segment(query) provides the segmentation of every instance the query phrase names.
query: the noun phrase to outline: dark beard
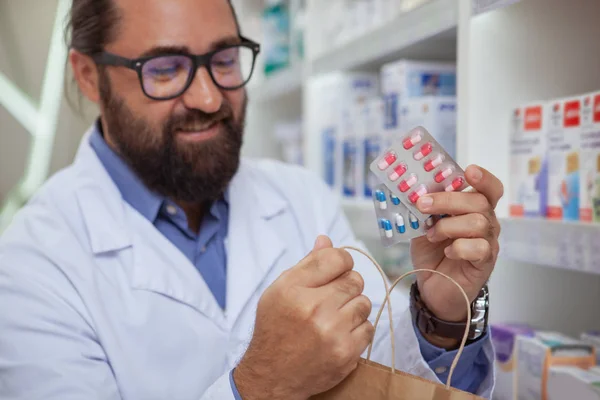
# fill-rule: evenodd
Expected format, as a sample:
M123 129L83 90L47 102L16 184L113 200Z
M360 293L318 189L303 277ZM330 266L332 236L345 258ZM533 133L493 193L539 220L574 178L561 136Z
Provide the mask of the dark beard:
M188 109L185 114L170 117L157 132L145 120L134 115L121 98L113 94L107 74L101 74L100 95L105 112L104 116L108 131L117 148L116 150L149 189L175 201L190 203L200 203L211 202L221 197L239 167L246 107L246 100L238 121L235 120L231 105L225 100L220 110L212 115L196 109ZM176 131L182 128L197 123L206 126L214 122L220 124L221 131L213 138L200 143L178 144L175 139Z

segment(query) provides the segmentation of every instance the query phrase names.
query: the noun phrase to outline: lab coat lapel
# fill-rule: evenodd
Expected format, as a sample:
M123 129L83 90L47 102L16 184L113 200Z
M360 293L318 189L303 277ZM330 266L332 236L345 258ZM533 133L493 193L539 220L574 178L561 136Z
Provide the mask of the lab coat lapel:
M264 179L261 174L248 167L242 162L240 170L230 185L229 193L230 215L229 221L227 251L228 256L227 289L227 317L229 324L233 325L257 290L260 285L286 250L286 244L277 233L275 217L286 210L287 203Z
M79 175L82 182L76 193L78 203L81 210L91 250L99 267L112 267L116 264L122 265L130 281L130 286L136 290L143 290L155 292L187 305L204 314L220 327L225 329L225 320L223 312L200 274L188 259L146 219L123 200L119 191L91 147L86 136L83 140L76 161L76 167L81 171Z

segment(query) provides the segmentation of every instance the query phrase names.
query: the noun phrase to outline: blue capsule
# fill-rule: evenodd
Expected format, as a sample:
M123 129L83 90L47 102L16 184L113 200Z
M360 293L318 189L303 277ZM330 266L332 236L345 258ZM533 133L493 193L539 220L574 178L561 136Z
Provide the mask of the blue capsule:
M399 205L400 203L400 199L392 194L391 193L391 197L390 195L393 204L395 205Z
M411 227L415 230L419 229L419 222L417 218L411 213L409 216L410 223Z
M387 204L386 197L384 192L380 190L377 190L375 193L375 197L379 204L380 209L384 210L387 209Z
M403 216L399 214L396 214L395 218L396 226L398 233L403 234L404 234L406 230L405 223Z

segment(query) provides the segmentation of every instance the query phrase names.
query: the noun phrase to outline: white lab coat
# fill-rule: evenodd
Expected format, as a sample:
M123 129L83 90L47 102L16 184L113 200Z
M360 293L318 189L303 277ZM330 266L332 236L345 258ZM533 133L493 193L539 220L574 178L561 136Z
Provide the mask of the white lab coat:
M285 270L293 266L309 252L318 234L329 234L335 246L358 245L336 200L321 181L303 169L271 161L243 161L230 186L230 214L227 247L227 312L222 311L193 264L147 220L126 203L89 144L86 135L73 165L52 177L15 219L0 241L0 398L36 400L105 399L152 399L233 400L228 374L242 356L251 337L257 302L262 292ZM422 358L404 297L394 299L397 346L396 362L400 369L436 381L436 377ZM383 299L383 285L377 271L362 255L354 254L357 269L364 277L366 294L374 303L374 314ZM388 364L391 360L388 325L384 319L378 332L373 359ZM493 370L480 389L480 394L487 397L493 385ZM491 361L493 355L489 342L484 349Z

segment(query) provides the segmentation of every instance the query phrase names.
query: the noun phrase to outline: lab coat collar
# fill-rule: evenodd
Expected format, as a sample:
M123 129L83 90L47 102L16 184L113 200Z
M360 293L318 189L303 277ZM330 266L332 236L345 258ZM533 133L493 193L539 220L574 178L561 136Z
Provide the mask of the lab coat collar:
M95 255L124 249L132 246L132 237L125 218L125 211L126 203L122 201L121 195L118 188L105 169L88 141L95 128L91 128L84 136L75 159L74 165L78 174L77 178L83 183L78 186L76 195L86 227L91 249Z

